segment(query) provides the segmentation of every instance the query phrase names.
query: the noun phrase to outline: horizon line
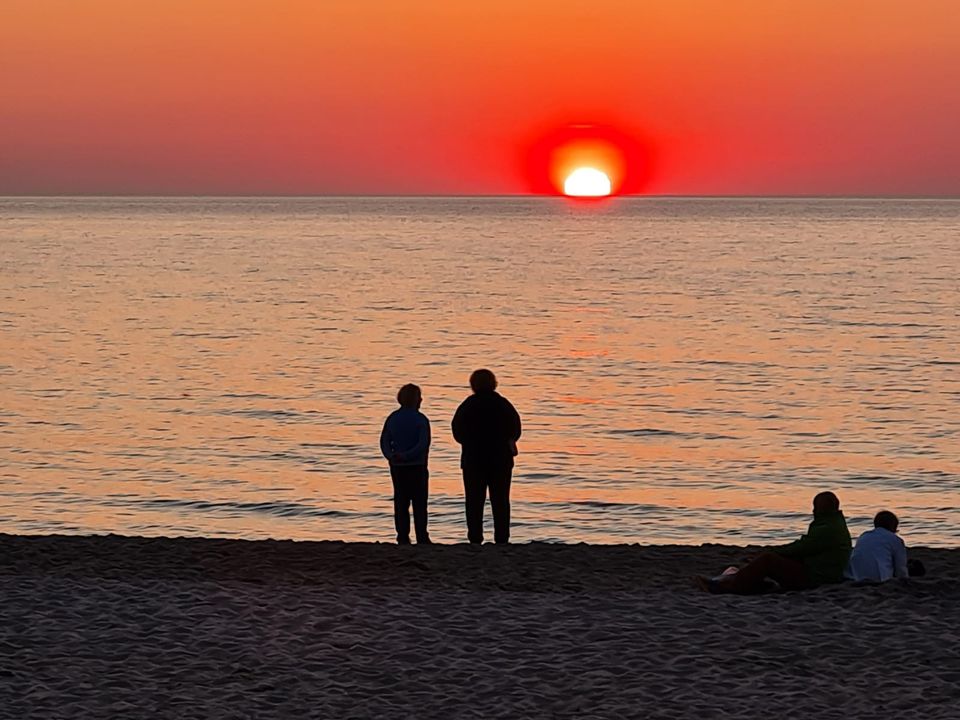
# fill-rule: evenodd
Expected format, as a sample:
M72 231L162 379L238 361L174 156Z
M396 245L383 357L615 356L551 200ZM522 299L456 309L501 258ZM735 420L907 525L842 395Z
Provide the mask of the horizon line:
M512 193L489 194L419 193L373 193L355 194L351 193L307 194L282 193L276 194L217 194L183 193L164 194L130 193L103 194L99 193L54 193L50 194L0 194L0 199L218 199L551 199L581 201L585 199L558 194ZM614 194L609 196L587 199L591 202L622 199L633 200L689 199L694 200L712 199L721 200L906 200L953 201L960 200L960 195L910 195L804 194L665 194Z

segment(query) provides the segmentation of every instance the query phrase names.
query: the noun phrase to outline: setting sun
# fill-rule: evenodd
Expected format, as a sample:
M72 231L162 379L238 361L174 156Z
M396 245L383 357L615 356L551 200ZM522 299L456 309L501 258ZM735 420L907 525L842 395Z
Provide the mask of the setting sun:
M574 197L605 197L611 194L611 182L607 174L595 168L589 167L579 167L567 176L564 182L564 194Z

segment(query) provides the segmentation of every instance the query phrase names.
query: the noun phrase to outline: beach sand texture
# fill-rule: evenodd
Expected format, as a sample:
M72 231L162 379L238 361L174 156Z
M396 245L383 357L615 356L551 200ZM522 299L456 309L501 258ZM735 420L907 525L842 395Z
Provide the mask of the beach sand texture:
M625 546L552 545L395 547L391 545L316 542L1 535L0 540L0 718L552 718L960 718L960 550L913 549L931 573L919 581L875 587L833 586L810 592L746 598L704 595L693 588L690 576L739 562L750 549L726 546Z

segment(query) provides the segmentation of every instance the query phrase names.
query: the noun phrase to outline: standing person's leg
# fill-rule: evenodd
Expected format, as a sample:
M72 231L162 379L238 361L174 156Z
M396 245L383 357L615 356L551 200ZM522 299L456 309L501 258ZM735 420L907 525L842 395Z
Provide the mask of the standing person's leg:
M495 530L494 535L495 543L508 543L510 536L510 492L512 469L506 468L495 472L491 476L489 485L490 491L490 501L493 517Z
M393 498L395 526L397 533L397 544L409 544L410 519L409 514L410 497L409 488L409 468L402 466L391 466L391 476L393 483L394 494Z
M416 466L416 473L412 475L410 484L416 538L418 544L431 543L427 527L428 522L427 509L429 478L428 466Z
M468 539L470 543L478 544L483 542L483 514L486 497L486 474L474 468L463 468L463 473L465 496L465 510L468 532Z

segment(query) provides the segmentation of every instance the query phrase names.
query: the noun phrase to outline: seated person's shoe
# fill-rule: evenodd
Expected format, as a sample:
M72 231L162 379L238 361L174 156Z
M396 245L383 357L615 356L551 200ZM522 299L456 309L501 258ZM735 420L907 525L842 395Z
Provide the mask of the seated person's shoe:
M719 592L719 581L715 579L700 575L695 575L694 580L695 584L703 591L715 594Z

